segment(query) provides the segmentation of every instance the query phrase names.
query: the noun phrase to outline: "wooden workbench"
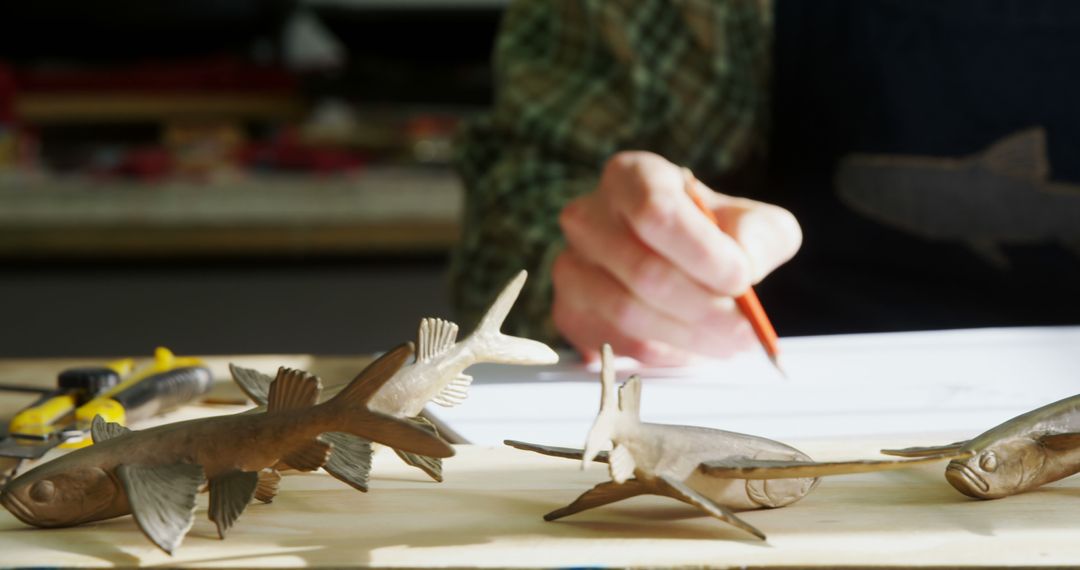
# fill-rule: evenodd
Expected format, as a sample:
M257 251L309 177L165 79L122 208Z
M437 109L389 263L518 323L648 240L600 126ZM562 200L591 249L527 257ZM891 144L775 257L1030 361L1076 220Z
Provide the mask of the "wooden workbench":
M499 447L462 446L446 464L444 484L433 483L383 450L376 457L370 493L360 493L321 473L286 476L273 504L252 504L222 542L206 515L206 496L200 497L196 523L175 556L167 556L145 539L129 516L68 529L42 530L26 526L0 510L0 567L147 566L218 567L494 567L671 566L717 567L866 566L1019 566L1080 564L1080 478L1068 479L1027 494L996 501L974 501L959 494L943 480L944 464L906 471L828 478L804 500L786 508L743 513L745 519L769 535L765 543L674 501L646 496L548 523L540 518L608 476L600 464L582 472L577 463ZM872 457L879 446L939 443L951 433L901 440L792 441L817 459ZM234 411L240 407L191 406L169 419ZM348 359L311 364L332 376L334 370L352 369L356 362Z

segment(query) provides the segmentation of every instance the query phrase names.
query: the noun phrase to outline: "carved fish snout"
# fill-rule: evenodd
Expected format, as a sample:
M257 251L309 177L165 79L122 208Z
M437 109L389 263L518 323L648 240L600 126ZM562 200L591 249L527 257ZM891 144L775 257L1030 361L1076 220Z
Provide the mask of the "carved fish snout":
M951 461L946 468L945 475L948 482L955 488L962 493L973 498L991 498L988 494L990 491L990 485L984 478L962 462L958 461Z

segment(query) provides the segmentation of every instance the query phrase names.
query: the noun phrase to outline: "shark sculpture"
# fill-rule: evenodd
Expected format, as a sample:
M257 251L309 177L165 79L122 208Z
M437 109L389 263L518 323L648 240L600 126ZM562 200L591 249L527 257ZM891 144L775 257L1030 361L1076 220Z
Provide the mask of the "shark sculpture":
M371 410L405 419L434 434L436 427L420 415L426 404L432 402L445 407L456 406L466 399L472 378L463 372L471 365L482 362L525 365L555 364L559 356L545 344L533 340L501 334L500 329L528 277L523 269L504 287L472 334L462 341L457 341L458 326L451 322L436 318L425 318L420 322L415 361L401 368L370 401ZM337 434L336 450L348 451L347 458L332 455L325 468L333 476L361 490L366 490L372 448L364 439L347 434ZM265 405L270 377L256 371L231 365L233 378L245 393L258 404ZM441 459L395 448L395 452L407 463L422 470L438 482L442 480ZM342 387L330 387L326 393L333 394Z
M662 495L681 501L764 540L765 534L736 515L736 511L787 506L801 499L817 485L820 476L898 469L941 460L965 456L967 452L947 452L927 455L911 460L816 462L804 453L786 444L756 436L700 427L646 423L640 420L641 379L633 375L619 390L616 404L613 356L609 344L602 347L601 383L602 387L600 411L588 435L584 450L546 446L507 440L506 445L551 456L581 460L583 469L591 461L607 463L612 480L596 485L567 506L548 513L544 518L550 521L583 511L644 494ZM615 445L610 452L601 450L609 441Z
M1046 134L1042 128L1031 128L1006 137L978 154L957 158L878 154L853 154L842 160L836 175L837 194L853 210L882 223L930 240L965 242L978 254L995 266L1008 266L1008 259L1000 249L1001 244L1059 243L1080 255L1080 186L1051 181L1046 149Z
M948 482L961 493L974 498L995 499L1027 491L1080 472L1080 395L1063 399L1015 417L970 440L940 446L885 450L881 453L905 457L919 457L955 453L968 454L968 459L954 458L947 466L945 476Z
M71 526L131 514L144 534L157 546L171 555L193 524L197 492L209 486L209 518L214 521L222 539L253 498L269 503L277 492L277 466L283 463L306 472L323 466L334 448L335 432L364 437L413 452L440 457L452 456L455 450L439 438L409 422L370 410L366 403L407 359L407 347L398 347L377 360L333 398L319 405L320 379L305 372L282 368L270 386L266 412L251 412L179 422L136 432L96 416L91 430L95 444L38 466L16 478L0 491L0 503L24 523L41 527Z

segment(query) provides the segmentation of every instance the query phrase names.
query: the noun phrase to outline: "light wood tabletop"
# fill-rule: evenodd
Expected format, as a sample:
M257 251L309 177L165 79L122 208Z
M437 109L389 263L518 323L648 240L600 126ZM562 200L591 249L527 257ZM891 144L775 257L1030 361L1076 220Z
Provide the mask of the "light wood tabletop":
M541 515L566 504L593 485L608 478L605 467L596 463L583 472L577 462L537 455L500 446L458 446L457 456L445 461L445 482L436 484L383 448L376 454L370 492L360 493L321 472L287 475L273 504L251 504L224 541L207 518L207 496L199 496L195 525L173 557L162 552L145 539L130 516L71 528L44 530L27 526L0 510L0 567L123 567L142 566L221 567L652 567L656 566L733 567L919 567L1080 565L1077 513L1080 479L1067 479L1026 494L995 501L978 501L962 496L944 481L944 464L903 471L830 477L801 501L784 508L745 512L741 516L768 535L765 543L674 500L645 496L546 523ZM789 441L819 460L873 458L880 446L941 443L941 434L912 439L865 438ZM364 358L236 357L237 362L264 369L281 364L310 367L328 378L350 378ZM4 361L0 368L6 378L30 379L70 361ZM240 411L243 405L190 405L157 421ZM225 381L213 395L226 401L239 395ZM230 359L212 359L216 371Z

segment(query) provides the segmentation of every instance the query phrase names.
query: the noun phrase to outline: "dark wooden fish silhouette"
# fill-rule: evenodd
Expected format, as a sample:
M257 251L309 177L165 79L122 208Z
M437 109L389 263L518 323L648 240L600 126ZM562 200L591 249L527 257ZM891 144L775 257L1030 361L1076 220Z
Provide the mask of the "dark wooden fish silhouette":
M960 492L973 498L995 499L1027 491L1037 487L1072 475L1080 471L1080 394L1050 404L1015 417L970 440L934 447L918 447L881 451L886 454L907 457L917 457L953 453L969 453L969 458L952 460L946 468L945 475L948 482Z
M457 341L458 326L451 322L435 318L424 318L419 325L416 361L402 367L370 401L370 409L401 418L433 434L437 433L435 426L420 414L427 403L432 402L445 407L455 406L465 401L472 378L463 372L470 366L479 363L494 363L528 365L554 364L559 358L551 348L538 341L501 334L500 328L518 296L527 278L527 273L523 270L510 280L492 304L474 332L461 342ZM366 490L371 445L361 438L341 433L337 449L350 449L349 460L337 457L337 452L333 452L326 468L330 474L360 490ZM270 377L253 370L231 365L233 378L243 391L258 404L265 405ZM394 448L397 455L408 464L418 468L437 481L442 481L441 459ZM328 394L334 394L342 386L333 386L327 389ZM354 461L366 455L359 465Z
M602 348L602 394L600 411L589 434L584 450L553 447L506 440L506 445L547 455L583 460L582 466L593 460L608 464L612 480L598 484L567 506L548 513L544 518L550 521L586 510L643 494L667 496L695 506L708 514L764 539L765 534L737 516L734 511L785 506L798 501L813 489L821 476L897 469L954 457L956 453L930 455L913 460L816 462L804 453L788 445L761 437L701 427L644 423L639 419L641 379L634 375L619 390L617 406L615 400L615 376L610 345ZM610 440L615 448L609 452L599 451Z
M147 537L165 551L172 554L194 522L195 496L208 481L210 497L209 514L222 538L254 497L268 503L276 493L279 476L274 467L283 462L296 469L311 471L326 464L338 432L359 436L413 452L438 457L452 456L455 450L435 436L408 423L368 409L367 401L400 368L410 351L404 345L384 355L328 402L317 404L321 386L318 378L305 372L282 368L270 387L265 413L244 413L175 423L135 432L96 417L91 433L96 444L50 461L16 478L0 492L0 503L24 523L41 527L63 527L131 514Z
M928 239L965 242L980 255L998 267L1009 263L999 248L999 244L1059 243L1080 254L1080 186L1051 182L1049 178L1050 169L1046 154L1046 137L1043 128L1032 128L1009 136L980 153L968 157L950 158L897 155L854 154L844 159L839 166L836 179L838 196L851 208L878 221Z

